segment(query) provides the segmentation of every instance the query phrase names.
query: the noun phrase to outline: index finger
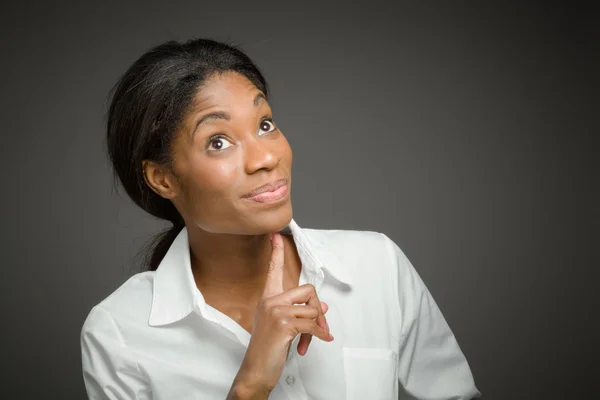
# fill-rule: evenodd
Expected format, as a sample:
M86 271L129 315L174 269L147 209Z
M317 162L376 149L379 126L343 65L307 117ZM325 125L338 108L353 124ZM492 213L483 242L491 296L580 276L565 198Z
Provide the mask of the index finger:
M272 249L271 259L270 260L265 285L262 297L264 299L283 293L283 283L284 251L284 245L282 237L279 233L273 233L271 241Z

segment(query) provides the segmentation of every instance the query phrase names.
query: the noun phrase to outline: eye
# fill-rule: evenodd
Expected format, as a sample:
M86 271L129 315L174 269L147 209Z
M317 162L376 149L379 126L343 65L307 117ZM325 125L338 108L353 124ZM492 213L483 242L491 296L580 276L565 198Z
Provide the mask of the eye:
M215 135L209 138L208 143L207 150L212 151L217 151L225 149L229 147L230 146L226 146L226 143L230 143L228 139L227 140L225 136L218 134L220 135Z
M260 129L261 131L265 131L267 133L274 131L276 128L275 124L272 118L266 118L262 120L260 124Z

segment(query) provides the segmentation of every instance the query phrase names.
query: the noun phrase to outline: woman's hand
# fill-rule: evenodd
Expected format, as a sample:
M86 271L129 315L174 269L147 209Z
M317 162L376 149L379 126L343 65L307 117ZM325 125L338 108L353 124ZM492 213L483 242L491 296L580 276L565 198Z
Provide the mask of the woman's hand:
M246 354L235 380L229 398L241 398L266 399L275 386L281 375L292 341L297 335L301 334L297 349L300 355L305 355L313 335L328 342L333 340L324 315L328 308L326 304L319 301L314 286L307 284L285 291L283 289L283 279L284 251L283 240L280 234L276 233L272 237L272 253L262 298L257 307L251 337Z

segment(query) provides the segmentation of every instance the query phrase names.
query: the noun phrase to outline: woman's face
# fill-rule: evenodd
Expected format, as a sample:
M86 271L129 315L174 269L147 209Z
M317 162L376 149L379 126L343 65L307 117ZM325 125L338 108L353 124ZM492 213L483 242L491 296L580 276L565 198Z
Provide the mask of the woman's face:
M196 95L191 110L186 116L173 144L173 158L174 188L171 199L188 225L196 226L208 232L253 235L276 231L288 224L292 217L291 196L291 180L292 152L288 142L273 121L272 111L262 92L243 75L233 72L225 72L209 78ZM269 193L263 194L262 198L248 198L247 194L266 184L276 183L284 179L288 183L267 198Z

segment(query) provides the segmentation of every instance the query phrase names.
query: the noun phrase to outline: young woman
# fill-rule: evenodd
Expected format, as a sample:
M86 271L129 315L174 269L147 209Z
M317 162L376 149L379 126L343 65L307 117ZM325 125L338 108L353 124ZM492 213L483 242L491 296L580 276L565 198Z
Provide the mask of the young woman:
M255 64L238 48L204 38L181 43L169 42L151 49L132 65L116 84L108 117L106 146L117 177L132 200L149 214L171 222L173 227L160 237L149 258L149 270L135 275L91 310L83 326L81 336L83 375L89 397L93 399L396 399L400 397L423 399L468 399L479 396L469 366L441 312L409 260L393 241L379 232L300 228L291 216L292 150L270 112L268 84Z

